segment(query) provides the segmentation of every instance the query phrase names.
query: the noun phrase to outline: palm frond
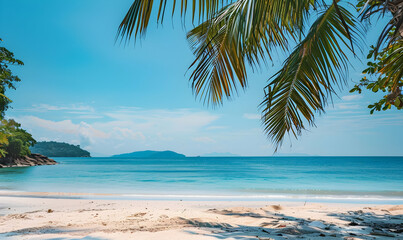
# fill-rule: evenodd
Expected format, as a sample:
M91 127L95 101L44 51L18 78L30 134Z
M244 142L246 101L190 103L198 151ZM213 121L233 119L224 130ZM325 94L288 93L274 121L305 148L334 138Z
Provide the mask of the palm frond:
M335 0L319 17L313 24L306 37L294 50L286 60L281 70L275 74L267 87L269 91L262 103L263 109L262 119L266 133L273 141L276 145L276 151L283 141L285 134L290 132L297 138L305 127L304 121L313 126L315 112L324 112L324 107L327 103L328 99L334 92L334 85L339 86L343 83L346 77L344 73L348 66L348 60L344 51L346 48L352 50L349 43L350 39L355 45L359 39L360 33L355 17L340 5L339 7Z
M135 38L139 35L145 35L152 13L158 9L156 22L162 23L164 19L166 11L170 8L172 17L174 15L176 8L180 8L180 15L185 17L188 11L191 11L193 22L197 17L200 23L203 19L209 19L213 17L218 10L227 4L233 1L229 0L187 0L175 1L162 0L158 1L150 0L134 0L134 1L118 28L118 32L116 38L126 39L126 41L130 40L133 34Z
M396 41L403 38L403 1L401 0L390 1L390 0L385 1L373 0L367 0L361 10L361 16L362 20L368 20L377 14L384 17L387 12L392 14L391 18L382 31L378 39L377 43L375 47L374 57L376 57L378 53L382 48L383 44L392 45Z
M297 38L301 34L303 23L310 8L314 5L314 1L308 0L287 1L281 0L263 1L239 0L221 9L214 18L208 20L189 32L187 36L196 58L190 67L193 70L190 79L194 93L208 103L217 104L222 103L224 96L230 98L237 90L238 83L244 89L247 85L246 65L249 64L253 67L260 66L262 62L266 62L266 57L271 58L271 51L273 47L287 48L288 40Z

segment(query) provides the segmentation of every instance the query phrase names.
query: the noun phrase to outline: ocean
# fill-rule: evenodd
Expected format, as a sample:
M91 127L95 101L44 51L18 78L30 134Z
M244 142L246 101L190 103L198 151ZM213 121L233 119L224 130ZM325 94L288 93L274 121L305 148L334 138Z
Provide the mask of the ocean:
M114 195L88 195L87 197L98 198L200 200L291 201L344 202L391 204L403 204L403 157L190 157L179 159L133 159L99 158L53 158L61 164L50 166L43 166L12 168L0 168L0 191L4 193L9 191L42 192L99 193Z

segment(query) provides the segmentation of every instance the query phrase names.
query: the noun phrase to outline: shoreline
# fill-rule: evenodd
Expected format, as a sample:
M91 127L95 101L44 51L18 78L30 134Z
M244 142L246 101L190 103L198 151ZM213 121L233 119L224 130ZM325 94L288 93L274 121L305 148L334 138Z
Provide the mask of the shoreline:
M358 204L373 204L380 205L384 204L393 205L403 205L403 198L396 197L384 196L334 195L290 195L279 194L257 195L224 195L202 194L138 194L102 193L68 192L42 192L24 191L0 190L0 197L42 198L63 199L76 199L99 200L144 200L167 201L218 201L261 202L269 201L286 202L302 202L325 203Z
M14 196L6 197L0 196L0 238L11 239L141 239L154 240L161 239L212 240L225 239L229 240L246 239L254 239L258 240L299 238L312 239L342 239L346 237L358 237L355 239L382 239L386 237L396 239L403 238L403 205L388 205L296 202L258 201L185 201L143 200L108 200L36 198Z

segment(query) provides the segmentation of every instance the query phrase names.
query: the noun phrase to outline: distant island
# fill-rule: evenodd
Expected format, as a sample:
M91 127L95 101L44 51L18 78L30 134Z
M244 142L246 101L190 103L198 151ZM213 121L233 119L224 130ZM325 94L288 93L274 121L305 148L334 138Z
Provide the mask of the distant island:
M79 145L74 145L62 142L48 141L50 142L44 141L42 142L37 142L34 146L30 147L30 151L33 153L40 154L47 156L54 157L91 157L89 152L85 150L81 149Z
M114 155L111 157L118 158L141 158L160 159L170 159L185 158L186 156L182 154L177 153L172 151L154 151L149 150L145 151L137 151L135 152L122 154Z

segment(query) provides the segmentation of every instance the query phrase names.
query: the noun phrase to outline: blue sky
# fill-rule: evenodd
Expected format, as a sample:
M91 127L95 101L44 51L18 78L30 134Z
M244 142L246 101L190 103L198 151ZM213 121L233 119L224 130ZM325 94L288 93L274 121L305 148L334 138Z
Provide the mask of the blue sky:
M214 152L253 156L272 155L274 148L262 131L258 106L264 95L263 90L268 78L278 70L284 59L284 54L278 53L273 63L257 72L249 72L249 85L246 91L239 91L239 96L225 102L223 106L214 108L208 107L194 97L188 81L190 73L185 71L194 59L185 37L186 33L192 26L183 27L179 18L166 21L163 26L151 25L145 39L125 47L114 42L117 28L132 0L111 1L103 0L85 0L55 1L51 0L29 1L16 0L12 1L0 0L0 20L2 45L13 51L16 57L24 61L25 66L12 68L22 79L16 91L9 91L13 108L6 113L9 118L15 118L39 140L53 140L79 144L96 156L104 156L119 153L150 149L155 150L172 150L193 156L206 154ZM400 141L403 131L403 115L395 110L370 115L366 106L383 95L366 92L361 95L347 93L348 89L361 78L361 71L365 65L364 53L359 59L353 59L349 75L349 86L339 92L339 98L335 97L333 104L327 107L327 114L317 117L316 128L310 128L297 140L291 138L286 140L279 152L284 154L335 155L403 155ZM366 37L367 44L374 44L381 28L373 26Z

